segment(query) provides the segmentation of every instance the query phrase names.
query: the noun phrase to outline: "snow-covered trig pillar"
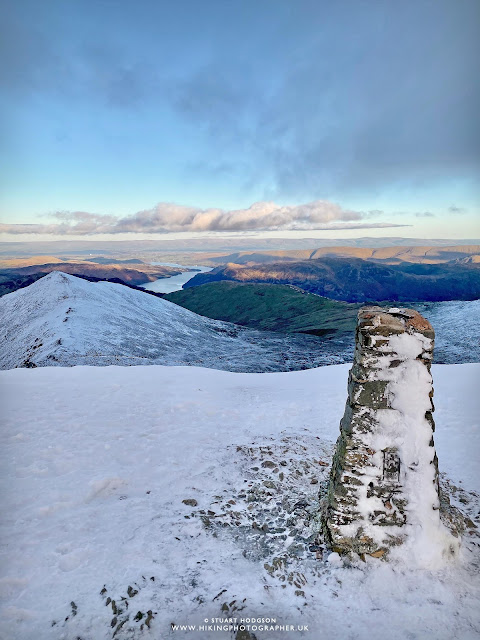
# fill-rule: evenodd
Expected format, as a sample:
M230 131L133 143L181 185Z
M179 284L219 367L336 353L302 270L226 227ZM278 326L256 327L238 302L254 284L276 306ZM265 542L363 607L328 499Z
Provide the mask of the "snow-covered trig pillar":
M324 527L330 547L336 552L383 557L394 546L404 545L403 549L422 558L422 563L429 564L428 558L455 551L451 535L441 522L439 508L438 462L434 447L433 390L430 368L433 354L434 332L429 322L413 309L365 307L359 311L354 360L348 383L348 397L334 456L324 517Z

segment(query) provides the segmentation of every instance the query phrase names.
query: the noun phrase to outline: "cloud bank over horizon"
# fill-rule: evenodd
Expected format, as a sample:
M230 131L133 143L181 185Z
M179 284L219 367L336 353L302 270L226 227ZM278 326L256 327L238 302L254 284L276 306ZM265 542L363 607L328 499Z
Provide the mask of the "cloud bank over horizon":
M0 224L0 232L13 235L22 234L88 235L107 234L140 233L163 234L185 232L301 231L385 228L410 226L404 224L385 222L363 222L371 213L348 210L330 201L319 200L297 205L278 205L273 202L256 202L246 209L225 210L218 208L202 208L171 203L159 203L153 207L124 217L75 211L59 211L49 215L57 221L37 224ZM376 211L376 215L383 213Z
M150 211L142 220L140 209L160 196L164 202L190 202L203 210L194 212L190 225L249 228L251 213L232 216L230 210L257 202L340 202L355 211L406 212L404 222L422 225L419 233L431 235L443 224L443 234L478 236L472 211L478 214L480 157L480 77L478 73L480 8L479 0L412 0L405 2L303 0L274 2L207 0L182 2L87 0L80 2L20 0L8 3L0 24L0 80L5 96L0 106L3 134L1 149L3 222L11 224L42 222L30 217L31 212L68 210L67 218L51 219L68 233L75 233L76 226L110 225L117 234L123 224L135 227L155 217ZM289 220L289 212L265 212L264 227L284 228L271 219L279 216ZM95 218L91 212L117 212L123 221ZM316 224L360 224L359 219L337 218ZM163 228L161 211L151 228ZM300 213L289 222L302 227ZM459 204L445 212L445 203ZM212 202L222 211L209 210ZM191 214L177 211L179 219ZM190 223L178 222L183 231Z

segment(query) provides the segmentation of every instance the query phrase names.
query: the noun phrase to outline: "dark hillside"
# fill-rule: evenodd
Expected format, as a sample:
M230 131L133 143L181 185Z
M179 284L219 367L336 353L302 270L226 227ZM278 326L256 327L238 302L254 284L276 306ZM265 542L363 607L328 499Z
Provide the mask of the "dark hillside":
M353 332L359 306L332 300L309 293L295 287L287 285L259 284L251 284L223 281L198 286L167 294L164 298L201 315L242 325L257 329L275 331L309 333L317 335L331 334L337 332Z
M453 262L441 264L415 264L387 265L371 262L356 258L324 258L317 260L245 266L234 264L218 267L209 273L199 274L193 278L185 285L184 289L222 280L248 283L290 284L309 292L333 299L359 303L385 301L412 302L421 301L468 300L480 299L480 265L476 263L467 263Z

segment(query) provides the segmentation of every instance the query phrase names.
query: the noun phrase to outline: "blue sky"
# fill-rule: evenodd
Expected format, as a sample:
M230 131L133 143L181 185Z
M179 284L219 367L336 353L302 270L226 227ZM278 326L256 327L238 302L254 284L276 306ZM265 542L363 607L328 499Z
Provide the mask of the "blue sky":
M247 231L259 233L316 233L320 236L384 235L479 238L479 79L478 75L480 6L477 0L356 1L264 0L121 1L109 0L12 0L5 5L0 51L2 88L1 205L3 239L27 238L11 232L30 230L29 237L120 237L128 230L129 236Z

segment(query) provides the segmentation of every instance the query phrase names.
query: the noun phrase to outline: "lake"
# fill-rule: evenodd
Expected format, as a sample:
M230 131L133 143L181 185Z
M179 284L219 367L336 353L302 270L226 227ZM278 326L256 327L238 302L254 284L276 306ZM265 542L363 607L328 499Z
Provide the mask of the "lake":
M153 282L149 282L141 285L144 289L160 293L170 293L182 289L182 286L197 274L211 271L213 268L197 265L190 267L173 263L150 263L154 265L177 267L183 269L195 269L195 271L185 271L178 275L159 279Z

